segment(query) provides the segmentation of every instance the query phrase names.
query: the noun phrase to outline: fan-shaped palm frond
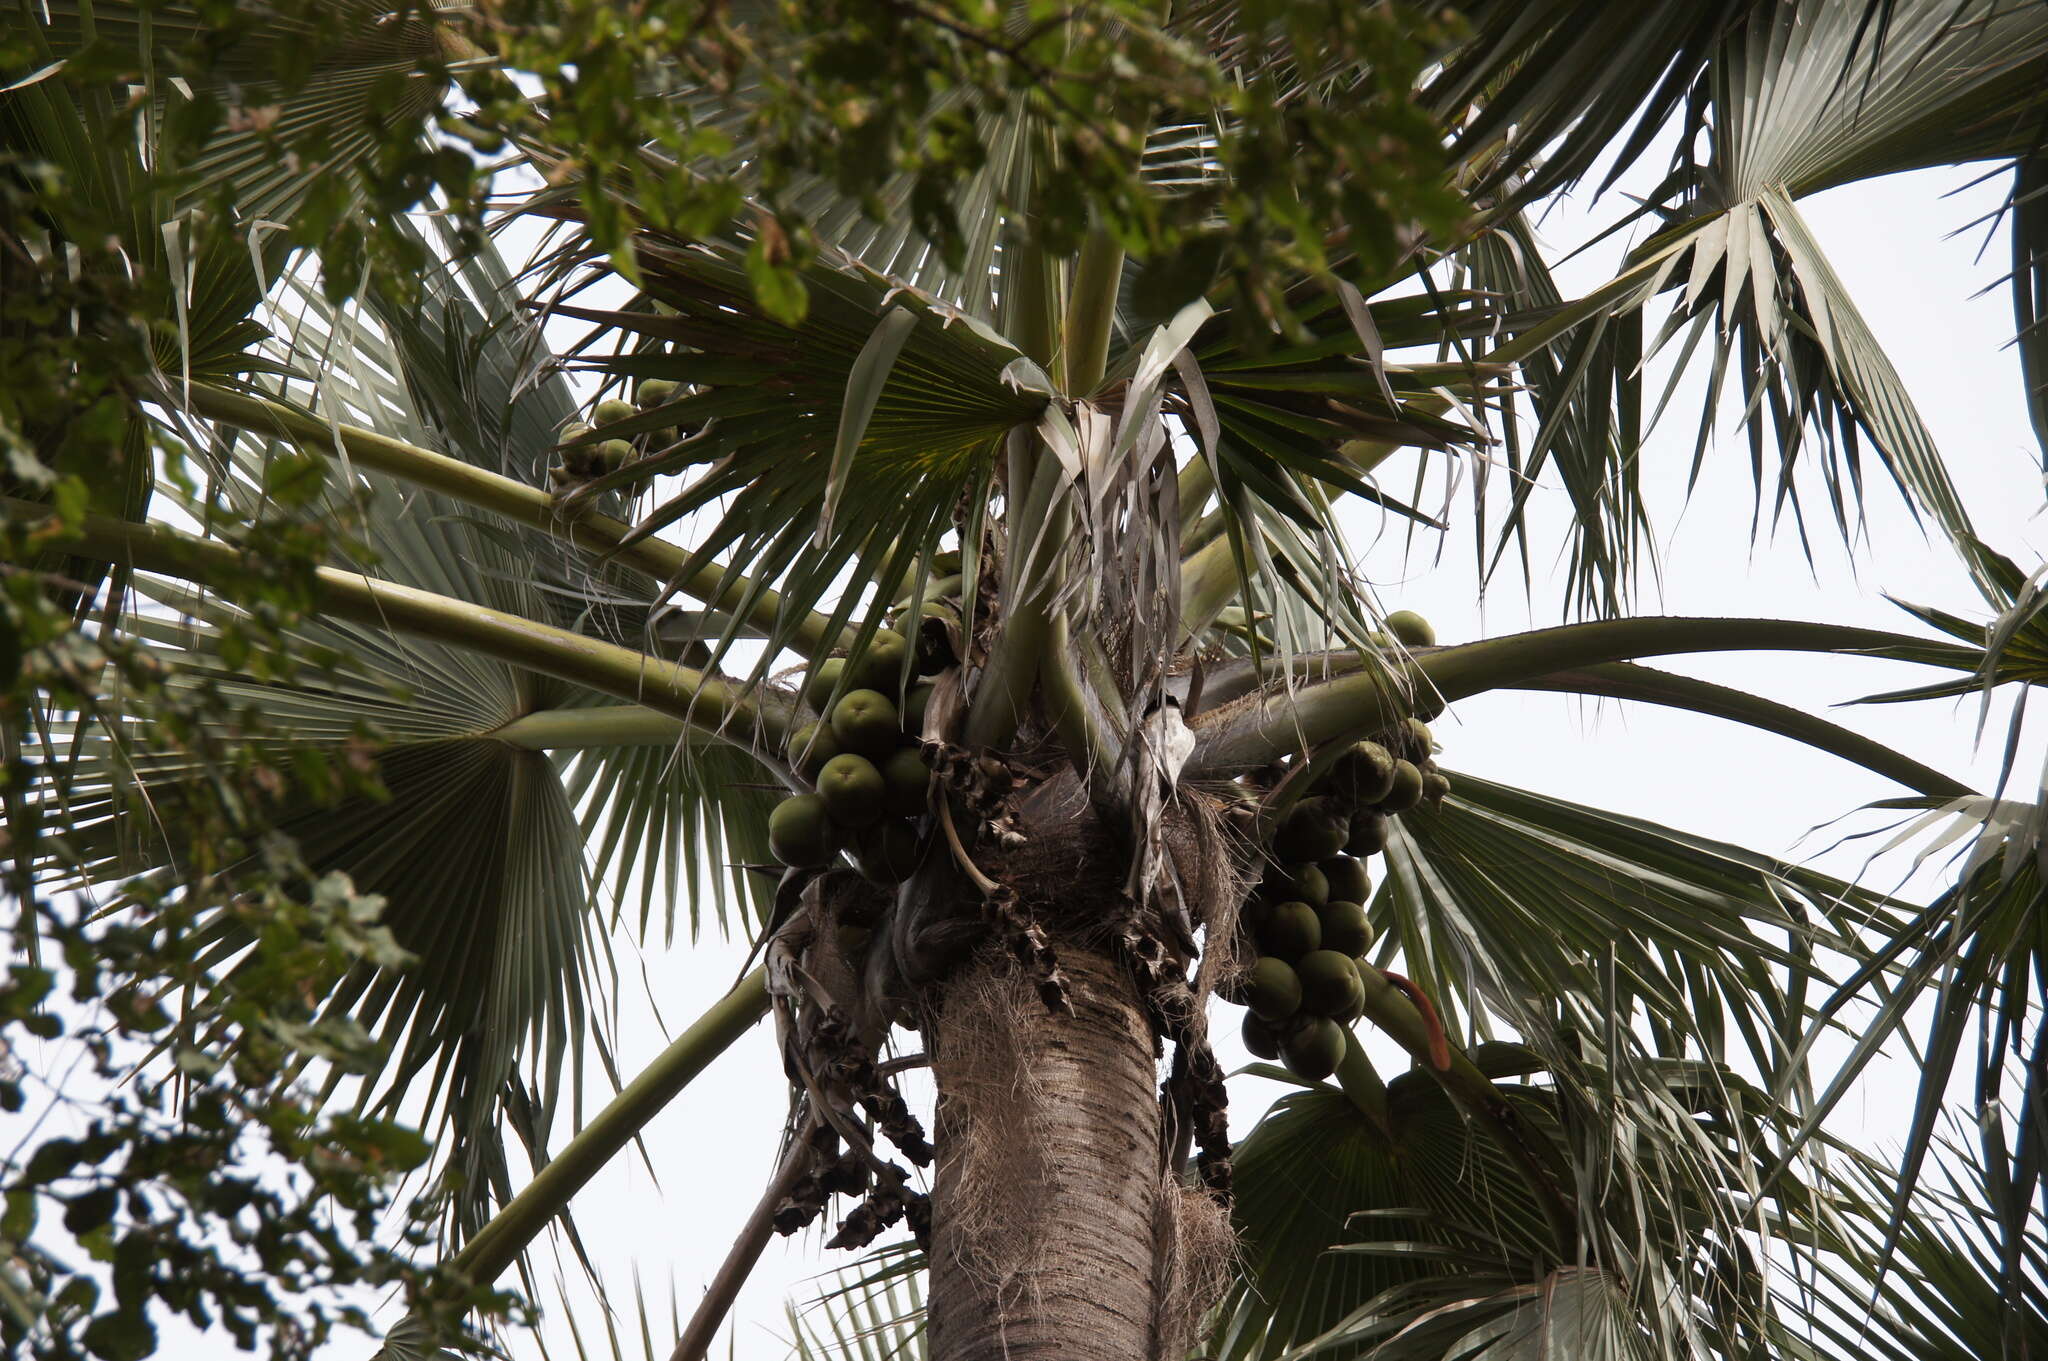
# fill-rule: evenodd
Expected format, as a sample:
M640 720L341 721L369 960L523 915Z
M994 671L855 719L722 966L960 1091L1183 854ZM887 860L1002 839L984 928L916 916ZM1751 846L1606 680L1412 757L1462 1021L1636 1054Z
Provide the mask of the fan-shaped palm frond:
M1688 97L1690 111L1674 167L1638 212L1666 222L1610 284L1560 307L1525 240L1467 252L1488 283L1534 310L1506 325L1515 336L1483 357L1536 362L1537 447L1563 471L1579 505L1574 580L1582 594L1597 579L1608 599L1625 576L1642 405L1639 369L1690 324L1685 356L1711 328L1719 327L1694 461L1702 460L1729 376L1749 431L1759 504L1768 493L1773 516L1798 506L1797 470L1812 462L1826 485L1833 520L1849 535L1863 492L1860 444L1866 439L1910 505L1959 541L1971 526L1936 447L1898 377L1795 205L1799 197L1857 179L1935 164L2026 155L2038 140L2048 60L2048 21L2037 8L1968 3L1904 8L1873 31L1869 12L1849 4L1801 10L1771 3L1723 17ZM1666 290L1679 295L1669 318L1646 347L1640 312ZM1619 31L1612 21L1571 38L1591 45ZM1777 444L1774 468L1763 452L1767 425Z
M789 1308L788 1319L792 1340L792 1361L923 1361L928 1353L924 1321L925 1301L921 1282L922 1254L908 1247L878 1249L861 1263L836 1273L825 1291L805 1309Z
M266 820L297 839L311 866L340 866L390 902L388 925L421 962L411 972L354 976L331 998L392 1047L391 1067L362 1096L442 1111L459 1137L451 1156L468 1185L456 1228L474 1230L487 1197L511 1193L502 1138L508 1100L524 1111L522 1135L544 1143L568 1058L580 1065L596 961L589 939L598 884L642 881L645 900L666 889L670 922L685 896L694 928L703 887L722 904L721 876L703 872L729 845L744 864L765 860L766 796L745 786L766 773L744 754L691 751L672 727L626 737L578 722L600 696L454 647L333 619L308 621L292 635L308 656L329 661L286 682L248 679L219 646L236 606L146 577L138 587L151 602L132 628L165 648L184 678L237 698L262 726L257 745L290 790ZM340 412L375 413L383 428L480 463L537 470L558 422L574 408L558 376L534 382L537 335L502 285L508 274L486 255L422 282L425 305L384 315L334 311L311 289L297 289L275 362L313 371L319 403ZM334 524L351 523L360 497L379 510L364 520L361 564L377 576L526 617L598 628L589 608L564 599L612 592L644 616L658 583L593 561L549 535L359 470L333 480L324 503ZM175 856L179 782L207 778L203 761L152 757L140 731L119 723L82 731L60 767L75 853L94 875L122 875ZM286 443L231 433L218 437L219 495L253 509L264 495L266 468L299 455ZM324 758L368 766L384 793L335 803L296 775ZM555 755L533 741L537 716L554 725ZM201 523L209 511L173 487L168 493ZM139 793L156 816L146 823L125 815ZM521 1057L532 1063L524 1096L511 1089Z
M1815 1189L1829 1209L1821 1253L1812 1260L1812 1278L1801 1282L1815 1302L1811 1333L1787 1328L1778 1342L1787 1355L1802 1358L1854 1353L1885 1361L1973 1361L1977 1358L2031 1356L2048 1349L2048 1217L2038 1205L2022 1208L2019 1233L2013 1232L2003 1207L1985 1204L1980 1189L1991 1181L1985 1163L1967 1140L1943 1143L1945 1169L1938 1185L1901 1183L1895 1170L1874 1156L1837 1153L1828 1175ZM1891 1270L1877 1268L1895 1250Z
M1540 1277L1554 1248L1544 1218L1514 1162L1479 1128L1467 1122L1433 1079L1418 1070L1387 1084L1384 1127L1340 1091L1320 1087L1282 1098L1233 1152L1235 1214L1244 1269L1220 1308L1208 1349L1224 1361L1280 1356L1341 1326L1364 1303L1436 1274L1448 1263L1485 1259L1501 1271ZM1533 1087L1509 1086L1500 1089L1525 1124L1543 1139L1554 1137L1551 1103ZM1363 1338L1329 1350L1331 1356L1362 1355L1370 1344Z

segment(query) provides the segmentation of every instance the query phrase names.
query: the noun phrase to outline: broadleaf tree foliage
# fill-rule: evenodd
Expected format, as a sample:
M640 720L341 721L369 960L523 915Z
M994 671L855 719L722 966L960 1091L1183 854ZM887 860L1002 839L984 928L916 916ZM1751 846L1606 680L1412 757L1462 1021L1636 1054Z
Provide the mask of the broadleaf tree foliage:
M2040 583L1979 538L1936 443L1799 209L1806 194L1892 171L1964 162L2009 178L2017 348L2040 410L2048 8L1986 0L1560 0L1427 3L489 0L484 4L19 4L0 41L0 674L13 968L0 994L5 1106L41 1115L6 1163L0 1334L31 1356L146 1357L169 1317L290 1357L353 1324L395 1358L469 1350L525 1318L503 1282L551 1226L580 1253L574 1194L716 1055L771 1014L791 1095L777 1168L692 1317L637 1321L646 1352L705 1357L767 1240L816 1225L833 1252L874 1246L793 1329L800 1356L1581 1358L2025 1355L2040 1348L2047 1097L2039 807L1965 785L1828 718L1641 664L1662 655L1795 650L1898 662L1897 703L2040 685ZM1482 753L1442 752L1430 723L1466 697L1514 687L1675 706L1797 740L1899 782L1901 811L1971 848L1925 905L1667 827L1485 779ZM1877 468L1985 594L1984 621L1914 607L1897 628L1640 613L1645 437L1671 404L1649 375L1705 374L1693 474L1735 410L1763 529L1855 534ZM1557 627L1451 644L1382 598L1344 526L1354 499L1412 541L1471 517L1490 577L1561 551L1570 589ZM708 925L749 941L759 963L639 1075L612 1070L613 946L683 949ZM1669 167L1629 215L1643 237L1611 281L1568 297L1531 225L1561 189L1603 192L1668 142ZM1832 1113L1927 1001L1920 1102L1900 1168L1844 1147ZM1214 1023L1299 1087L1233 1145ZM1472 486L1470 504L1433 506L1377 473L1404 450ZM588 1118L575 1097L594 1058L619 1094ZM70 1036L90 1061L68 1078L35 1047ZM1814 1047L1856 1016L1848 1062L1817 1066ZM937 1085L930 1121L898 1089L917 1064ZM1965 1128L1948 1093L1959 1070L1977 1079ZM353 1287L397 1287L374 1321Z

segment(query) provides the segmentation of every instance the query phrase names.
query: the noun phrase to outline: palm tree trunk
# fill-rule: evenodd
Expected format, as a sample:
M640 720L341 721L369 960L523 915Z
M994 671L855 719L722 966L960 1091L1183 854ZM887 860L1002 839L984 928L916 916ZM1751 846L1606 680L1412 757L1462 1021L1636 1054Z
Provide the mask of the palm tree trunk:
M1171 1234L1161 1234L1164 1160L1152 1030L1129 970L1101 950L1067 940L1057 944L1073 1014L1053 1014L1002 956L980 958L951 979L928 1032L939 1096L929 1323L933 1361L1015 1361L1056 1357L1066 1361L1130 1361L1155 1355L1161 1325L1162 1253L1175 1251Z

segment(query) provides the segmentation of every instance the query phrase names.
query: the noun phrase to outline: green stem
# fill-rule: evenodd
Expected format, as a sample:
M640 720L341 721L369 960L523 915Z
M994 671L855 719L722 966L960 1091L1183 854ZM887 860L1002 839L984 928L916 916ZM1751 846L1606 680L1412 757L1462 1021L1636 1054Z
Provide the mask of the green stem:
M1346 1048L1335 1074L1341 1088L1357 1109L1371 1121L1383 1136L1391 1138L1393 1129L1386 1085L1377 1073L1353 1032L1348 1027L1345 1031Z
M586 708L546 710L529 713L494 730L490 735L517 747L532 750L574 750L628 746L673 746L689 735L688 725L675 717L637 705L611 705Z
M311 590L314 607L341 620L427 637L575 683L680 719L701 732L752 751L757 736L764 736L775 750L786 740L790 713L784 705L759 706L729 682L607 642L472 603L330 567L313 568ZM78 554L141 571L174 576L221 590L246 581L249 569L239 548L161 527L89 515L74 529L52 534L51 543ZM0 498L0 515L36 520L48 518L48 507Z
M1199 454L1183 467L1178 475L1177 498L1181 511L1180 538L1184 547L1193 543L1216 487L1213 473L1207 458Z
M1101 706L1077 664L1065 615L1056 615L1048 625L1048 645L1041 654L1039 680L1048 713L1076 771L1086 777L1092 772L1106 773L1117 768L1120 758L1117 741L1113 738ZM1091 789L1106 787L1102 781L1091 781Z
M1577 1254L1578 1225L1576 1212L1560 1188L1551 1168L1537 1155L1535 1140L1490 1080L1457 1045L1450 1046L1450 1068L1438 1070L1431 1054L1436 1037L1413 1002L1375 969L1360 969L1365 994L1364 1017L1408 1051L1419 1067L1430 1073L1467 1117L1486 1129L1503 1152L1516 1164L1542 1208L1563 1261L1573 1261Z
M729 576L725 567L714 562L678 579L690 555L686 549L649 537L620 549L633 527L617 519L587 511L565 518L549 493L450 457L419 448L367 429L346 424L331 427L323 417L255 397L195 384L191 391L191 409L208 419L263 435L284 436L311 452L337 451L353 465L366 467L562 537L591 552L608 556L659 581L674 581L681 592L710 606L744 598L751 584ZM810 613L797 621L786 645L807 657L820 655L844 639L823 615ZM765 589L747 611L747 622L770 637L783 606L780 594Z
M1086 396L1102 383L1115 318L1118 293L1126 252L1110 233L1099 225L1091 228L1082 245L1068 298L1061 361L1063 375L1062 390L1074 396Z
M964 734L970 747L999 747L1009 742L1027 710L1050 634L1051 606L1068 535L1067 506L1057 493L1063 470L1058 460L1042 449L1038 453L1033 481L1017 514L1010 517L1002 625L977 687Z
M1015 289L1015 305L1005 309L1006 314L1015 317L1014 330L1006 330L1022 352L1049 371L1058 345L1056 265L1042 245L1032 242L1018 246L1018 258L1004 269L1005 284Z
M1798 709L1729 687L1626 663L1611 663L1557 673L1513 687L1522 690L1563 692L1657 704L1711 715L1777 734L1849 761L1932 797L1955 798L1975 793L1969 786L1866 737Z
M452 1261L452 1266L478 1284L488 1284L509 1268L539 1233L565 1208L574 1195L717 1057L743 1036L769 1008L765 969L755 969L687 1029L536 1173L535 1177L479 1231Z
M1219 533L1186 559L1181 566L1181 614L1182 642L1210 626L1240 587L1237 559L1230 537Z
M1974 666L1975 654L1891 632L1801 621L1736 618L1649 617L1581 623L1440 648L1419 655L1413 667L1448 702L1493 689L1513 687L1554 673L1637 657L1721 651L1811 651L1880 656L1905 650L1930 663L1951 652L1962 670ZM1353 734L1367 734L1404 716L1376 670L1342 674L1283 693L1255 695L1197 718L1198 746L1184 777L1214 777L1256 768L1284 755Z

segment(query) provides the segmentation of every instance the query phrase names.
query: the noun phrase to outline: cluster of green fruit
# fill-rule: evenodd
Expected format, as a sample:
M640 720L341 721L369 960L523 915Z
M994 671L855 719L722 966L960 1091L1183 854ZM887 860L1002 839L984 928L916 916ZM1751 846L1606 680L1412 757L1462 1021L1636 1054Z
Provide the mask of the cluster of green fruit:
M1451 786L1433 762L1434 738L1426 723L1412 717L1341 754L1308 797L1302 798L1276 827L1271 846L1273 867L1247 904L1240 919L1258 958L1226 996L1249 1009L1241 1031L1248 1050L1262 1059L1280 1059L1297 1075L1318 1080L1334 1073L1346 1050L1346 1028L1360 1017L1365 998L1362 957L1373 941L1365 910L1372 887L1365 860L1385 849L1388 818L1442 798ZM1426 645L1435 635L1419 617L1405 612L1389 617L1389 628L1409 646Z
M822 868L843 852L850 854L857 869L874 883L890 885L907 879L921 858L922 844L913 822L927 810L931 775L918 742L932 688L929 683L912 684L900 707L888 697L899 688L909 643L901 634L885 629L876 632L850 672L844 658L828 658L815 667L804 689L805 701L828 717L799 728L789 739L787 754L792 771L812 787L779 803L769 817L770 850L781 863L796 868Z
M560 450L562 462L549 470L551 480L558 484L581 482L614 471L632 461L639 452L632 438L613 438L582 444L574 443L599 430L671 401L679 385L669 380L647 379L637 385L633 402L615 398L599 402L593 410L591 423L572 422L564 426L559 436L560 444L571 446ZM672 442L673 430L663 430L644 437L650 448Z

